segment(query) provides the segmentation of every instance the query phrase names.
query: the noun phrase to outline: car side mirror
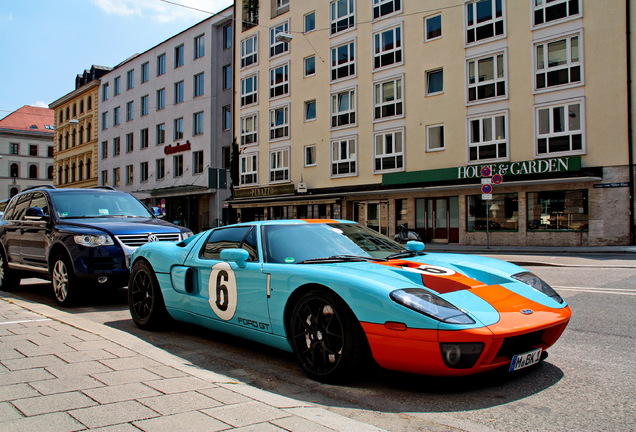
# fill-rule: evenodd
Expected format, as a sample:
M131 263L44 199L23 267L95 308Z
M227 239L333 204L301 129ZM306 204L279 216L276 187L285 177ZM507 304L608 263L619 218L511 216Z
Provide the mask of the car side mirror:
M43 209L39 207L31 207L26 210L25 215L26 220L38 221L49 218L48 217L48 215L46 215Z
M417 241L408 241L406 244L406 249L410 251L418 253L424 250L425 246L423 242Z
M225 249L221 251L220 256L221 260L231 262L235 262L240 268L244 268L246 266L246 262L249 258L249 252L244 249L238 248L231 248L229 249Z
M161 208L157 207L152 207L151 210L153 215L158 218L163 218L164 216L163 212L162 212Z

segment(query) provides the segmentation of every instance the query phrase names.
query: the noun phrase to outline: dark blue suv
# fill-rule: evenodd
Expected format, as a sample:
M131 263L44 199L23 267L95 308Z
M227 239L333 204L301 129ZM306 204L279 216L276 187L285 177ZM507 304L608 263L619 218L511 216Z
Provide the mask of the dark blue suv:
M131 194L106 187L90 188L58 188L47 186L28 189L13 197L6 208L0 226L0 289L7 291L18 286L22 277L39 277L51 280L56 301L63 306L71 305L81 291L100 286L122 287L127 285L129 274L128 259L136 248L150 241L180 241L192 235L189 229L163 221Z

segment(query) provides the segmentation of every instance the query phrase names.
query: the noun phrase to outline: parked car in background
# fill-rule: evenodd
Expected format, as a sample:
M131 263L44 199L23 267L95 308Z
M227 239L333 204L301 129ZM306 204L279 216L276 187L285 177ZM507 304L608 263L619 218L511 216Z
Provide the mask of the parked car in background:
M473 374L499 368L515 371L538 363L546 358L546 349L556 342L570 321L571 311L564 300L546 283L521 267L501 260L471 255L423 252L424 244L413 240L404 246L356 222L331 220L275 220L245 223L212 229L177 243L153 243L142 246L134 253L128 292L131 316L138 327L150 329L166 324L170 317L249 339L295 353L300 366L307 375L319 381L338 381L350 377L368 358L387 369L420 374L456 376Z
M135 249L148 242L159 241L182 241L193 234L190 230L159 219L141 202L129 193L106 187L92 188L56 188L51 185L26 189L11 199L5 211L3 222L0 226L0 289L7 291L16 287L24 277L39 277L51 280L56 301L63 306L71 305L83 291L91 290L99 286L122 287L127 285L129 274L129 258Z

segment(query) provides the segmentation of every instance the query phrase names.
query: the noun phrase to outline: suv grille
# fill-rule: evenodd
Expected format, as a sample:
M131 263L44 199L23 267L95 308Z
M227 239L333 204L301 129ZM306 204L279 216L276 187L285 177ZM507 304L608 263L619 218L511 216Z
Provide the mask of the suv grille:
M116 236L123 244L129 247L139 247L148 242L148 238L153 235L159 240L156 241L178 241L182 239L179 233L158 233L156 234L150 233L147 234L123 235Z

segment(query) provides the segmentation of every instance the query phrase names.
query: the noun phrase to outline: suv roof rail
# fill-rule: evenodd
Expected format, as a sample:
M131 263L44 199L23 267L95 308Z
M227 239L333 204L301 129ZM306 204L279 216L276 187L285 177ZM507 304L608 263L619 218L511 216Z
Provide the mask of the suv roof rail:
M97 189L114 190L118 190L111 186L94 186L89 188L93 189Z
M53 185L49 184L40 184L42 185L38 185L30 186L22 190L22 192L35 189L55 189L57 188Z

